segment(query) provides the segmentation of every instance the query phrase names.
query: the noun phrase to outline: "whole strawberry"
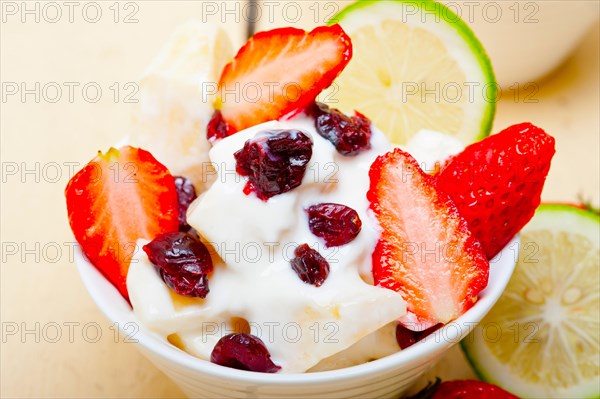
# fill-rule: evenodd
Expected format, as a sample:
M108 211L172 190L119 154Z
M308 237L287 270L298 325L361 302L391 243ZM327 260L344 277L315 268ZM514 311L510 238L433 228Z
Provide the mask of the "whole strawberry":
M487 383L475 380L464 380L446 381L440 384L440 379L438 378L435 383L429 385L413 397L407 399L519 399L518 397L492 384Z
M521 123L508 128L479 142L470 145L462 152L451 158L442 168L437 176L438 188L450 195L460 212L467 221L471 230L481 243L489 260L493 258L521 229L531 218L540 203L542 189L555 151L554 138L530 123Z

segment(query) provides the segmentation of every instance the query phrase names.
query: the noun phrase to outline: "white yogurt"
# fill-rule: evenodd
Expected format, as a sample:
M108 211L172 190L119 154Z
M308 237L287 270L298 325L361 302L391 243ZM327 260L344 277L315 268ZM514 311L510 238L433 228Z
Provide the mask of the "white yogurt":
M426 129L421 129L407 144L404 149L415 158L422 170L428 173L434 173L441 167L446 159L461 152L464 148L461 142L454 137L438 132Z
M210 292L205 300L180 297L167 288L143 252L137 254L130 267L127 282L131 302L138 317L145 326L165 338L176 333L178 345L193 355L208 360L215 344L221 337L234 331L232 317L249 321L251 333L262 339L276 364L281 366L284 373L304 372L316 366L315 370L342 367L382 357L398 349L390 332L394 321L406 314L406 305L399 293L372 285L371 255L379 236L379 228L376 221L370 214L366 193L369 187L368 171L375 158L392 148L381 132L372 126L372 148L354 157L341 156L331 143L317 134L312 118L301 115L287 121L273 121L252 127L220 141L212 149L209 154L217 172L214 184L193 203L188 212L188 221L214 249L216 262L215 269L209 280ZM313 140L313 153L301 186L263 202L253 194L245 195L243 189L247 179L235 173L234 153L258 133L269 129L299 129ZM362 230L354 240L340 247L326 248L323 241L310 232L305 208L321 202L332 202L346 205L357 211L362 221ZM323 285L316 287L302 282L289 265L296 245L307 243L327 259L330 265L330 273ZM378 347L372 343L384 336L386 344Z

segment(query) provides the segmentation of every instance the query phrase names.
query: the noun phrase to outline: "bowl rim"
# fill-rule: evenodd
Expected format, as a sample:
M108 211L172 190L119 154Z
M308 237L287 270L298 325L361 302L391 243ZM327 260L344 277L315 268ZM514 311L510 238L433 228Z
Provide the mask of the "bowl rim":
M306 373L274 374L244 371L221 366L193 356L160 339L158 335L144 328L143 324L138 321L128 302L121 296L116 288L86 259L78 245L75 250L75 262L81 278L92 299L107 319L117 324L122 333L127 334L123 329L126 323L136 323L139 329L132 338L147 351L159 356L166 361L211 377L244 383L278 385L328 383L373 375L398 368L411 363L418 359L430 357L446 350L464 338L488 313L503 293L515 269L520 242L518 234L502 250L497 256L490 261L490 270L488 286L479 294L479 298L475 305L456 320L446 325L411 347L374 361L340 369Z

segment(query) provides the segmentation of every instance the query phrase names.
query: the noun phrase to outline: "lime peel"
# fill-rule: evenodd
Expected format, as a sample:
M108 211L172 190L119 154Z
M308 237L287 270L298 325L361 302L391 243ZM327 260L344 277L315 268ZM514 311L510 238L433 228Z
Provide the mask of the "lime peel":
M595 213L570 205L553 204L540 206L531 222L523 230L519 259L516 270L502 297L478 327L461 344L468 360L479 378L506 388L523 397L598 397L600 393L599 381L600 375L600 339L598 335L598 326L600 322L600 307L598 271L600 267L600 217ZM498 338L485 332L491 326L497 326L501 332Z
M366 114L397 144L403 144L422 127L437 130L456 136L465 144L482 139L490 133L496 108L497 86L489 57L472 31L460 17L443 5L431 0L396 0L376 2L365 0L359 0L334 16L327 24L340 23L353 40L354 56L348 67L336 81L338 92L328 95L331 105L338 106L345 112L352 112L354 108ZM427 93L430 89L424 81L440 80L443 84L447 72L445 91L450 83L460 87L458 83L465 82L459 97L460 104L451 103L449 95L444 95L444 101L440 101L437 93L432 101ZM410 89L410 95L420 95L422 102L406 99ZM406 57L402 55L420 55L421 59ZM392 37L406 37L402 35L410 35L405 39L392 40ZM482 90L473 97L471 91ZM426 70L432 70L431 77L427 76ZM405 73L406 69L412 70L413 74ZM337 96L340 104L334 103Z

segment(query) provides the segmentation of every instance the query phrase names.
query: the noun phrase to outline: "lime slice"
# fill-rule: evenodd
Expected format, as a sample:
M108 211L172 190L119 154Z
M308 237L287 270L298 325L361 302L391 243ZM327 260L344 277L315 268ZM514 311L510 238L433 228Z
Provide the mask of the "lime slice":
M528 225L522 230L518 262L513 276L501 298L481 323L461 344L475 370L482 379L496 384L522 397L533 398L573 398L596 397L600 394L600 339L599 335L600 321L600 217L595 213L566 205L541 205Z
M329 23L340 23L353 41L353 59L329 90L321 96L321 100L348 113L357 110L369 117L395 144L404 144L421 129L430 129L455 136L465 145L478 140L488 135L493 121L497 88L491 64L481 44L467 25L455 14L443 5L430 0L366 1L355 2L332 18Z

